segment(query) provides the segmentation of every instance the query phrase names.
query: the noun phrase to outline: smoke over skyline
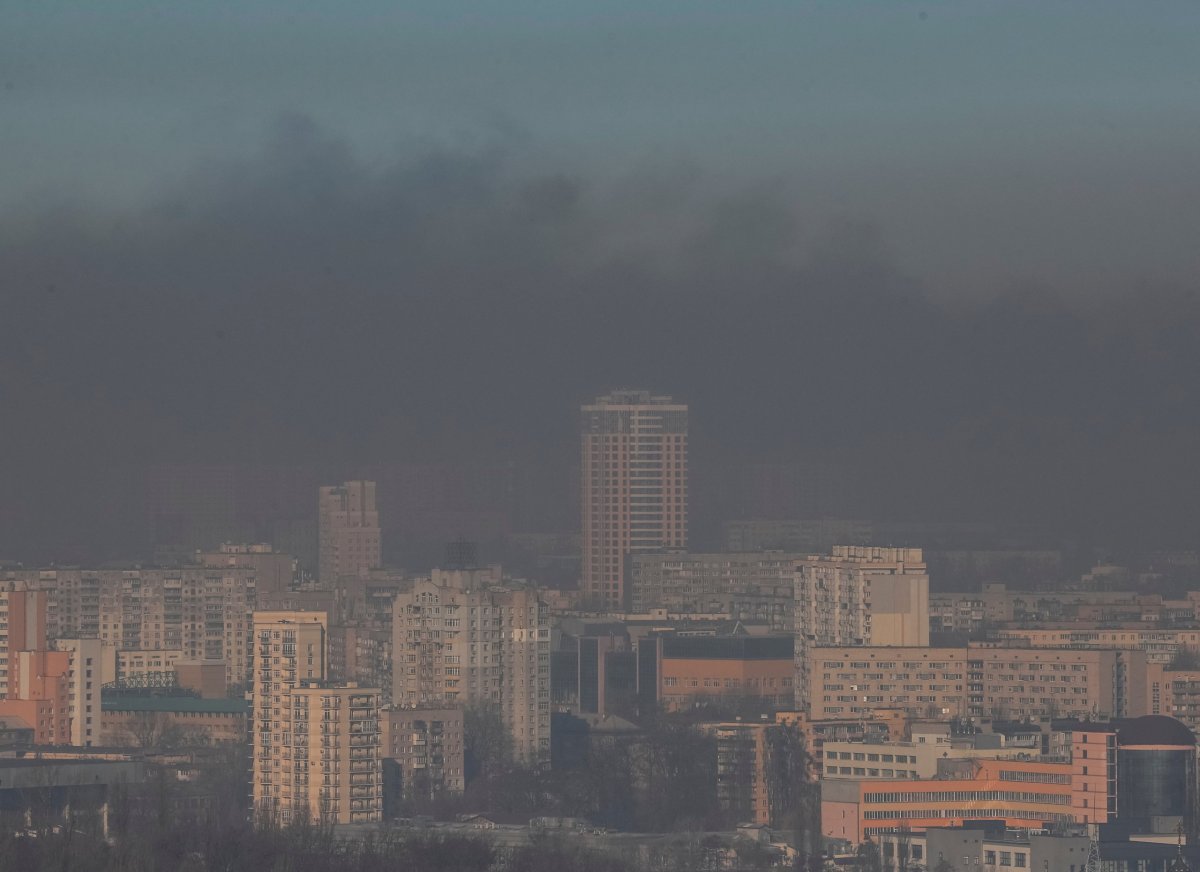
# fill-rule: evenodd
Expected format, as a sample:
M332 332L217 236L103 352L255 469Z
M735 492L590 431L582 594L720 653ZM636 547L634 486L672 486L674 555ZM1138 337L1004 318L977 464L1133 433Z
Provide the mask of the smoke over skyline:
M265 1L240 12L238 40L197 10L170 20L136 16L130 4L66 16L27 10L14 18L0 63L0 143L12 157L0 174L0 409L0 557L63 553L104 514L109 484L151 464L231 463L355 469L388 462L540 464L549 486L534 517L570 526L578 403L617 385L646 386L691 404L696 477L759 460L824 466L846 476L846 498L828 510L863 515L1037 521L1065 534L1193 545L1200 513L1200 364L1195 227L1200 225L1194 54L1182 43L1196 9L1178 3L1156 18L1000 3L972 13L944 3L887 12L880 26L833 7L766 4L753 21L706 4L685 22L654 12L592 16L572 5L465 22L419 3L407 15L380 10L377 25L336 16L279 20ZM740 513L714 484L696 511L714 521ZM324 37L339 48L342 67L316 48ZM116 60L89 81L98 53Z

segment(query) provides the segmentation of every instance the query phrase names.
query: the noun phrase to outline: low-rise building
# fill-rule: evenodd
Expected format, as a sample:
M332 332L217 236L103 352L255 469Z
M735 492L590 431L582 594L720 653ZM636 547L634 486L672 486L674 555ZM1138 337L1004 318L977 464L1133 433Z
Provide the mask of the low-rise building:
M901 708L913 716L1011 719L1069 717L1131 717L1152 713L1150 671L1145 654L1141 651L1038 649L975 644L956 648L868 647L815 648L811 653L812 694L808 709L814 719L854 716L881 706Z
M443 793L461 793L464 788L464 714L461 706L428 705L409 708L395 708L381 712L382 740L385 781L385 805L394 799L419 797L431 799Z
M112 747L152 748L160 745L201 744L245 744L247 737L247 723L249 704L243 699L208 699L189 696L138 695L105 695L102 701L100 727L101 744Z
M844 838L856 844L879 835L903 829L918 830L962 825L967 821L982 819L1000 820L1010 827L1040 829L1051 823L1083 823L1082 811L1073 807L1071 763L1031 761L978 759L944 760L936 778L912 780L832 779L822 780L822 831L827 837Z
M708 703L748 703L767 708L790 707L793 697L793 640L791 636L707 635L661 634L642 639L638 646L638 692L644 704L656 702L671 711Z
M980 758L1028 759L1039 755L1027 748L1005 747L995 740L1001 738L990 734L977 734L969 739L955 742L937 743L919 741L893 742L826 742L824 746L822 778L911 779L933 778L937 773L940 760ZM925 736L913 737L922 740Z

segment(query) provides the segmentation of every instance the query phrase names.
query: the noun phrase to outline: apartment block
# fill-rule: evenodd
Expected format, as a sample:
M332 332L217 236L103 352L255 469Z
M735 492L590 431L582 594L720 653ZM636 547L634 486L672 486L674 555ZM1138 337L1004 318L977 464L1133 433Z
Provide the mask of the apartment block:
M794 591L796 698L796 706L803 709L817 690L810 683L810 650L821 647L853 645L870 646L925 646L929 644L929 579L920 549L855 546L835 546L831 555L810 556L796 563Z
M372 823L382 820L383 785L380 722L380 695L378 689L359 688L353 683L339 685L302 678L291 693L290 721L292 778L284 781L282 804L286 820L289 804L293 812L305 806L319 821L333 824Z
M785 818L799 805L798 787L808 782L813 774L808 771L808 756L803 752L804 738L795 729L781 723L763 722L757 723L733 722L713 725L709 727L716 741L717 763L717 800L722 809L735 815L737 820L765 826L783 826Z
M496 706L513 736L516 754L529 762L548 762L550 750L550 632L548 611L535 590L526 587L497 585L487 571L441 574L415 582L411 591L397 595L393 605L393 705L400 708L429 704L465 704L488 703Z
M43 592L46 600L46 639L99 639L114 651L180 651L183 658L225 661L230 684L244 684L250 679L251 617L257 602L255 568L246 566L190 566L177 568L117 570L60 569L12 572L14 579L31 590Z
M1063 717L1130 717L1150 713L1146 685L1148 671L1144 652L1120 651L1005 648L973 644L965 648L914 648L866 647L814 648L811 653L812 695L809 713L816 719L853 716L880 707L898 707L913 716L944 717L993 717L1007 719Z
M774 632L793 633L795 597L794 591L796 563L806 556L796 553L681 553L632 555L630 586L633 613L645 613L658 607L677 614L727 614L734 620L765 621Z
M404 797L431 799L444 792L461 793L464 788L464 726L463 709L459 706L424 705L411 708L394 708L382 713L383 739L383 757L394 764L398 777L395 792Z
M624 390L610 393L581 408L582 591L590 599L606 607L619 609L627 607L627 560L632 554L668 550L684 550L687 545L688 513L688 407L665 396L655 396L646 391Z
M253 763L252 797L256 811L286 821L305 813L322 822L334 824L380 821L382 811L382 777L379 721L380 699L379 690L326 682L328 615L319 612L277 611L254 614L255 655L252 724Z
M15 582L0 583L0 699L8 695L10 656L24 650L44 650L46 646L46 595L42 591L19 588Z
M15 652L10 661L10 679L7 698L0 701L0 717L19 719L33 729L33 742L38 745L71 745L72 731L70 674L71 670L71 654L64 651L44 650Z
M260 543L242 544L224 543L216 551L202 552L196 555L196 562L205 567L214 568L241 568L253 570L258 594L263 595L288 590L296 574L296 560L291 554L278 552L270 544Z
M1200 629L1182 629L1147 627L1143 624L1127 624L1123 626L1101 626L1095 622L1075 622L1031 628L1023 627L1001 627L990 633L989 638L1005 644L1023 644L1039 648L1114 649L1144 652L1151 663L1167 664L1182 651L1200 652Z
M70 744L85 747L100 743L101 690L104 676L103 663L104 647L99 639L59 639L54 643L57 650L68 654L67 688L70 717Z
M379 514L376 507L376 483L372 481L350 481L338 486L327 486L319 488L318 507L318 522L319 528L318 577L325 584L335 584L339 578L363 575L382 564L382 546Z

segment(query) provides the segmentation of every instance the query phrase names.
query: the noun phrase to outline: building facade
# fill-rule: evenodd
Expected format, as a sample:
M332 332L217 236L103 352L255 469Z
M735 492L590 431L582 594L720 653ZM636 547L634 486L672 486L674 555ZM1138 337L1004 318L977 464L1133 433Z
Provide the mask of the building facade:
M582 590L595 603L615 609L627 606L627 559L631 554L667 550L684 550L687 546L688 512L688 407L665 396L655 396L645 391L615 391L581 408Z
M929 579L920 548L882 548L862 546L835 546L831 555L810 556L797 562L794 587L795 609L794 616L795 638L796 706L805 708L817 690L810 683L811 649L833 646L927 646L929 642Z
M0 583L0 700L8 695L10 658L16 652L28 650L42 650L46 648L46 594L42 591L26 589L14 582Z
M825 836L847 839L854 843L906 828L913 831L959 826L968 821L983 819L1002 821L1009 827L1040 829L1050 823L1063 824L1082 822L1082 809L1074 807L1071 783L1071 764L1033 761L969 759L947 761L936 778L912 780L839 779L822 781L822 829Z
M633 613L645 613L658 607L677 614L726 614L736 620L766 621L774 632L794 632L794 589L796 565L805 555L791 553L682 553L633 555L631 563L630 594Z
M326 680L328 623L325 612L256 612L254 618L255 653L252 722L253 768L252 797L256 813L287 821L301 815L311 815L314 820L334 824L375 822L382 818L382 776L379 689L333 684Z
M638 642L638 691L644 705L656 704L671 712L709 704L750 705L771 709L788 708L794 696L793 640L790 636L708 635L661 634L644 638Z
M318 577L321 582L331 584L344 577L365 575L369 570L379 567L382 562L382 547L379 514L376 507L376 484L372 481L350 481L338 486L327 486L319 488L318 511Z
M813 691L809 711L814 719L849 717L881 707L897 707L915 717L964 717L1010 719L1132 717L1151 713L1146 686L1147 665L1144 652L1132 651L1007 648L973 644L960 648L867 647L813 648L810 656Z
M188 566L169 568L115 570L66 569L26 570L9 573L10 579L31 590L43 591L46 599L46 639L100 639L111 651L180 651L182 658L225 661L230 684L245 684L249 679L252 614L257 605L256 569L246 566Z
M442 793L461 793L464 788L464 723L462 707L426 705L409 708L391 709L382 713L383 753L385 760L394 762L399 777L395 789L402 797L432 799Z
M417 581L411 591L396 595L393 606L393 705L400 708L431 704L494 705L513 736L515 754L530 763L548 762L550 751L550 638L549 613L535 590L525 587L497 585L489 572L459 571Z

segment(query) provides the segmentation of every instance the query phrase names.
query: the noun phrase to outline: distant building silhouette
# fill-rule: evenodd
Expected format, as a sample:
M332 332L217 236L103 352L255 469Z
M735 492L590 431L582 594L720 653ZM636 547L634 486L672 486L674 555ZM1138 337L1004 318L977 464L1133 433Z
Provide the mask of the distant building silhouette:
M606 607L622 608L626 605L627 557L633 553L686 548L688 524L688 407L665 396L653 396L648 391L618 390L581 408L582 472L582 578L585 595Z
M351 481L339 486L321 487L319 491L319 580L329 585L341 577L363 575L370 569L380 566L382 559L380 524L376 503L376 486L374 481Z

